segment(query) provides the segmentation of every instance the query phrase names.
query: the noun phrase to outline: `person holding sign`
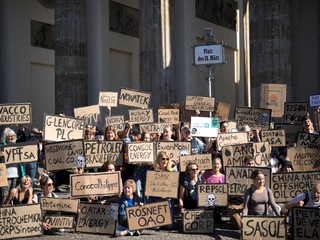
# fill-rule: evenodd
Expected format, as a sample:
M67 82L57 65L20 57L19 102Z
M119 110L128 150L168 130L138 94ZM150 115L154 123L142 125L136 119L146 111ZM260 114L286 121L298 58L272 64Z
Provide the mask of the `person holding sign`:
M96 126L88 125L87 126L85 129L85 140L95 140L95 136L97 131L96 128Z
M190 141L191 143L191 154L202 154L204 151L205 153L206 144L205 144L199 139L194 137L194 139L190 134L190 128L186 126L185 126L181 128L181 139L185 141Z
M225 175L221 173L222 165L222 163L221 158L217 157L213 160L213 167L211 171L205 171L202 176L206 183L224 183L225 181Z
M110 126L106 126L106 127L104 131L104 139L107 140L120 140L119 136L118 136L116 131L114 127Z
M309 113L307 113L307 114L303 119L303 128L304 132L314 134L318 134L314 129L313 124L310 118Z
M6 199L3 205L14 205L29 204L33 204L33 190L31 187L31 178L27 175L26 175L20 179L20 183L17 187L10 190L9 194Z
M280 216L280 210L276 204L273 194L271 189L265 186L265 177L263 172L258 170L254 170L251 175L251 179L253 180L253 185L245 191L244 197L244 201L243 216L252 215L260 215L260 216L268 214L268 210L269 204L272 209L277 216Z

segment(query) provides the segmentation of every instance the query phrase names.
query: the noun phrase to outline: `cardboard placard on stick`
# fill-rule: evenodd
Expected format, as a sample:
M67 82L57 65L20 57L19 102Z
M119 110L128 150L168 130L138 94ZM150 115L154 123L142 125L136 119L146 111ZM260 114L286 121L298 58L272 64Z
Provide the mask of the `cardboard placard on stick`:
M238 123L238 127L240 128L245 125L248 125L251 129L252 130L256 129L259 130L268 130L270 125L271 119L271 111L270 109L260 108L242 107L236 106L234 112L234 117L235 119Z
M315 112L315 117L316 125L318 133L320 132L319 129L320 131L320 112ZM302 129L301 131L303 131Z
M112 126L117 132L122 131L126 130L125 129L125 125L124 116L122 115L118 116L109 116L105 117L106 126Z
M222 153L223 166L245 166L244 159L245 155L250 155L254 158L255 166L260 167L265 167L269 165L269 158L271 153L270 149L269 144L268 142L250 142L250 143L235 145L226 146L222 147L221 153Z
M23 125L32 123L32 116L31 103L13 103L11 104L0 104L0 125L8 125L21 124Z
M248 143L248 134L245 132L231 132L229 133L219 133L216 142L218 151L221 151L222 147L227 146L241 144Z
M179 109L158 109L158 122L164 122L168 123L177 124L179 123Z
M42 235L42 219L40 205L38 204L34 204L30 205L25 205L5 207L0 208L1 223L0 226L0 239L12 239L26 237L33 237Z
M149 123L145 124L142 124L138 125L140 126L140 131L142 132L146 131L145 132L151 133L149 134L154 134L159 132L162 133L164 128L168 126L171 127L172 127L171 123Z
M182 155L191 155L191 142L187 141L158 141L160 142L156 142L156 157L160 151L165 151L169 156L170 160L174 160L179 161L179 157Z
M50 229L74 229L75 221L75 216L71 216L55 215L48 215L44 216L43 222L50 224Z
M202 117L191 117L190 135L192 136L205 137L217 137L218 133L219 124L219 120L218 118Z
M79 119L70 117L66 117L56 116L45 114L44 121L44 140L49 141L67 141L69 140L84 139L85 121L84 119Z
M102 196L108 196L119 195L121 187L120 186L121 181L120 180L120 172L116 171L116 172L93 173L77 174L70 174L70 184L71 188L70 193L71 197L77 198L82 197L87 197L91 195Z
M214 234L215 232L214 210L198 209L196 210L186 210L183 215L183 232L186 233L199 233L203 234L207 233Z
M128 163L132 164L137 163L143 164L148 163L153 163L154 161L154 151L155 153L154 146L154 142L134 142L132 143L128 143L127 145L127 149Z
M229 115L231 107L231 105L230 104L221 102L215 101L215 104L214 117L217 117L222 120L227 120L229 119Z
M187 95L186 97L185 108L187 110L198 110L202 111L213 112L214 110L214 103L215 99L212 97L195 96L191 96Z
M226 183L220 183L218 184L199 184L197 188L198 194L198 207L210 207L223 206L227 206L228 204L228 184Z
M242 219L243 220L242 239L251 240L263 239L274 240L282 239L285 240L287 235L286 228L286 224L283 218L283 216L243 216Z
M320 152L318 149L314 149L297 147L295 148L288 148L287 151L287 155L290 160L291 160L293 167L294 171L310 171L320 169Z
M320 222L320 209L315 207L293 207L292 210L292 225L293 231L292 236L294 240L298 240L313 239L315 240L320 239L320 230L319 226Z
M261 108L265 108L273 110L272 111L272 117L276 117L281 118L284 114L284 104L286 101L286 84L261 84L260 105Z
M138 109L136 110L130 109L128 110L129 114L129 120L132 121L133 124L147 123L151 123L154 122L153 111L153 109Z
M151 100L151 93L130 89L121 88L120 90L119 99L119 104L133 107L142 108L148 108L150 104Z
M171 215L170 206L168 201L164 201L162 202L158 202L144 205L140 206L127 207L126 212L128 220L128 224L130 231L137 230L145 229L164 226L173 224Z
M118 105L118 92L100 92L99 95L99 105L102 106L113 107L117 107Z
M42 210L44 211L61 212L78 213L78 211L80 200L78 199L57 198L51 197L41 197L40 202L41 211Z
M6 171L6 164L4 163L0 163L0 187L8 186L8 183Z
M74 108L74 115L75 117L80 119L84 119L86 125L103 126L102 120L101 118L100 109L99 105L91 105L93 106L89 106L78 108Z
M270 188L271 186L271 168L253 167L249 167L241 166L243 167L234 166L236 167L226 166L225 173L225 182L229 184L228 189L229 196L244 196L245 191L252 183L251 175L254 170L259 170L263 172L265 176L265 185Z
M179 176L179 172L173 172L157 171L153 171L149 170L151 171L147 171L146 178L146 185L145 194L146 196L163 197L178 198Z
M286 130L265 130L261 131L261 141L263 141L268 142L271 147L275 147L286 146L285 131Z
M83 140L76 140L72 141L68 141L53 143L48 143L44 145L45 158L45 162L46 170L51 171L70 169L75 166L76 166L77 158L80 154L80 156L84 156L84 147Z
M301 124L303 123L303 119L306 115L308 110L308 103L306 102L286 102L284 106L284 114L283 121L284 123Z
M180 172L184 172L186 171L186 167L190 161L198 165L198 168L201 170L207 170L212 169L212 154L195 154L197 155L192 155L180 156Z
M31 142L26 142L18 143L11 145L4 145L3 148L4 156L4 160L7 165L17 164L26 163L37 162L38 160L38 141L29 141Z
M274 128L276 130L282 129L285 130L285 134L286 142L289 143L287 142L295 143L298 135L298 132L302 132L303 130L303 126L301 125L293 124L289 124L275 123Z
M85 233L104 234L114 234L116 230L118 213L118 204L103 205L101 204L81 203L77 220L76 227L76 231Z
M106 161L110 161L114 162L117 166L122 166L123 164L123 148L124 144L123 140L115 140L111 141L85 141L84 144L84 151L86 158L86 168L101 167Z
M316 149L320 149L320 136L317 134L312 134L303 132L299 132L297 138L297 142L296 146L299 147L309 148Z
M276 173L272 174L272 189L276 203L286 203L296 196L302 192L307 191L311 191L314 185L319 181L320 177L320 171L311 171L307 172L294 172L280 173Z

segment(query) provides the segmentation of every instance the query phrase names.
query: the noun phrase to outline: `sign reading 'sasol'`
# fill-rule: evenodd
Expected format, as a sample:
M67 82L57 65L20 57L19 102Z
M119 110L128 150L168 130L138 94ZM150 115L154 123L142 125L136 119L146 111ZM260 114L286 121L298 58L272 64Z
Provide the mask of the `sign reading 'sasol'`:
M183 232L186 233L207 233L214 234L215 232L214 211L212 210L198 209L196 210L189 210L184 212L183 217Z
M5 162L7 165L24 163L37 162L38 160L38 142L36 141L31 141L29 142L17 143L13 145L5 145L3 146L4 158Z
M12 104L0 104L0 125L19 124L28 124L32 122L32 118L31 105L30 103L14 103Z

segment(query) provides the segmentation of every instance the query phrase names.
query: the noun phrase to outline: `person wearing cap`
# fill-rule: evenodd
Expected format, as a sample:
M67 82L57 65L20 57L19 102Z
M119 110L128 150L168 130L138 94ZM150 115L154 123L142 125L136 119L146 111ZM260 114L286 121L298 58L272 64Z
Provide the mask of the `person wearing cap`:
M279 168L278 172L283 173L291 172L294 171L292 163L287 156L280 165Z

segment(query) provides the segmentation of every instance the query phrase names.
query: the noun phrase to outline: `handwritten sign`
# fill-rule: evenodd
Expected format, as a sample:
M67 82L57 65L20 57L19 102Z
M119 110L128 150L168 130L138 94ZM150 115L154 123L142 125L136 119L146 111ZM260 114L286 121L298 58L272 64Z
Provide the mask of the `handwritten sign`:
M125 129L124 116L122 115L118 116L111 116L105 117L106 126L112 126L117 132L122 131L126 130Z
M292 210L292 215L293 239L298 240L313 239L315 240L320 239L320 230L319 226L320 222L320 210L319 208L297 207L293 207Z
M85 233L104 234L114 234L116 230L118 211L118 205L116 204L105 205L99 204L81 203L76 225L76 231Z
M236 106L234 112L234 117L238 122L238 127L240 128L245 125L247 125L252 129L264 130L268 130L270 125L271 117L271 110L269 109L256 108L246 107L242 107Z
M102 122L101 118L100 109L99 105L91 105L93 106L89 106L78 108L74 108L74 114L76 118L83 119L85 120L85 124L88 125L101 126L103 125Z
M245 132L231 132L229 133L219 133L217 139L217 147L218 151L221 151L222 147L226 146L235 145L239 144L248 143L248 134Z
M120 194L120 172L116 172L94 173L78 174L74 174L70 175L70 183L71 189L70 193L71 197L79 198L80 197L87 197L91 195L102 196L111 196Z
M214 103L215 99L211 97L195 96L188 96L188 95L186 96L185 109L190 110L196 110L212 112L214 111Z
M153 163L154 161L154 151L155 153L154 146L154 142L135 142L133 143L128 143L127 147L128 153L128 163Z
M6 164L8 165L24 163L37 162L38 160L38 142L36 141L31 141L29 142L17 143L13 145L5 145L3 146L4 158Z
M191 131L191 136L208 137L217 137L218 134L219 120L218 118L198 117L191 117L191 127L190 125Z
M0 187L7 186L8 186L7 176L6 171L6 164L4 163L0 163Z
M133 110L129 109L129 120L133 122L134 124L145 123L150 123L154 122L153 113L153 109L143 109Z
M225 182L229 184L229 186L228 190L229 196L244 196L244 194L246 190L252 183L251 175L254 170L259 170L263 172L265 176L265 183L267 187L271 187L271 168L253 167L239 167L235 166L235 167L226 166L225 175Z
M245 155L250 155L254 158L255 166L260 167L265 167L269 165L269 159L271 151L270 150L269 143L267 142L253 142L251 143L243 144L226 146L222 147L222 152L223 166L243 166L245 165L244 160Z
M167 123L151 123L147 124L141 124L139 125L140 127L141 132L145 132L144 131L149 133L152 134L160 132L163 132L163 129L168 126L172 126L171 124Z
M180 156L180 172L184 172L186 171L186 167L190 161L198 165L199 169L202 170L207 170L212 169L212 155L210 154L195 154L197 155L192 155Z
M272 116L281 118L283 116L284 112L284 103L286 100L286 84L261 84L260 103L260 107L263 108L271 109L272 111Z
M291 161L293 166L294 171L310 171L318 169L320 169L320 151L317 149L303 148L300 147L296 148L288 148L287 151L287 155Z
M228 204L228 184L224 183L220 184L199 184L197 189L198 193L198 207L210 207L223 206L227 206Z
M186 211L183 215L183 232L186 233L203 233L201 234L207 233L214 234L215 232L214 211L212 210L196 209L198 210L190 210Z
M142 206L135 206L126 208L126 212L128 219L128 226L131 231L149 228L159 227L172 224L172 220L169 202L164 200L163 202L159 202L150 204L146 204Z
M86 158L86 167L88 168L97 167L101 167L106 161L110 161L114 162L117 166L122 166L123 164L123 149L124 143L121 139L116 141L85 141L84 144L84 151Z
M229 115L231 107L231 105L230 104L221 102L215 101L215 105L214 116L217 117L222 120L227 120L229 119Z
M306 191L311 191L314 185L319 181L320 177L320 171L310 171L308 172L296 172L280 173L276 173L272 175L272 189L276 202L281 203L286 203L299 194Z
M129 89L121 88L120 91L119 100L119 104L133 107L142 108L148 108L149 104L150 106L151 98L151 93L144 92L131 89Z
M315 118L317 130L319 133L320 127L320 112L315 112L314 115L315 113ZM302 129L301 131L303 131Z
M286 102L284 106L284 123L302 124L303 123L303 119L306 115L308 110L308 103L306 102L297 103L295 102Z
M57 198L50 197L52 198L45 197L42 197L41 196L40 201L41 210L46 211L61 212L78 213L78 211L80 200L78 199Z
M46 215L43 221L48 224L50 224L50 229L73 229L74 227L75 216L71 216L55 215Z
M53 116L51 115L45 114L44 129L45 134L44 135L44 139L47 141L65 141L79 139L83 139L84 137L85 121L84 119L80 119L68 117Z
M117 107L118 103L118 92L100 92L99 95L99 105L102 106L113 107Z
M268 142L271 147L273 147L286 146L285 131L283 130L264 130L266 131L261 131L261 141L263 141Z
M317 134L313 134L301 132L299 132L297 138L297 142L296 146L299 147L309 148L316 149L320 149L320 136Z
M263 239L274 240L281 239L285 240L286 238L286 225L284 220L283 217L279 216L280 217L272 216L243 216L242 221L243 219L242 239L250 240Z
M174 124L178 124L179 122L179 109L158 109L158 122L165 122Z
M315 107L320 106L320 95L312 95L309 97L309 101L310 107Z
M158 141L160 142L156 142L156 154L157 156L160 151L165 151L168 155L171 160L175 160L178 161L180 156L183 155L191 155L191 142L185 141Z
M178 198L178 194L179 172L175 172L155 171L147 171L146 178L146 186L145 195L148 196L161 197L165 197Z
M49 143L44 145L45 157L45 161L46 169L49 171L68 169L70 169L76 165L77 158L79 155L84 156L84 149L83 140L75 140L73 141L69 141L54 143Z
M275 123L274 128L276 130L282 129L285 130L285 137L287 142L295 143L298 135L298 132L302 132L303 130L303 126L301 125L293 124L289 124Z
M40 204L34 204L32 205L25 205L8 207L4 207L0 208L0 214L1 218L0 223L0 239L10 239L26 237L42 236L42 222Z
M29 103L14 103L12 104L0 104L0 125L22 124L27 124L32 123L32 117L31 104Z

